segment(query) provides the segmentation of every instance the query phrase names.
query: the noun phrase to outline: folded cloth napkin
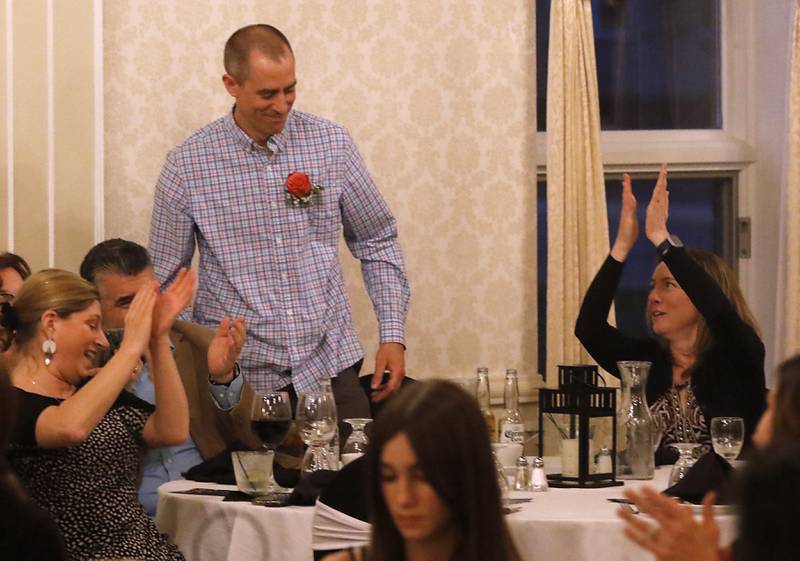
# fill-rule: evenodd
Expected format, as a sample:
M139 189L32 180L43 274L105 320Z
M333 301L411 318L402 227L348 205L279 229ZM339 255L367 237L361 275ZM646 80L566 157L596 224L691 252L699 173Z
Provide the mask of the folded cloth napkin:
M655 460L656 466L671 464L674 464L677 460L679 456L678 450L671 446L667 445L660 445L655 453Z
M289 500L289 504L303 506L313 506L323 489L335 479L338 472L327 470L320 470L309 474L300 478L293 490Z
M721 457L712 451L703 455L689 470L684 477L674 485L665 490L664 493L695 504L701 504L705 495L713 490L717 493L716 504L731 504L733 500L732 484L734 471L731 465Z
M236 485L231 456L232 451L248 450L245 446L235 443L218 454L191 468L182 475L188 480ZM273 477L278 484L285 487L292 487L296 485L299 479L299 470L286 468L275 462L273 466Z
M230 449L226 449L218 454L194 466L182 474L187 480L224 484L235 485L235 477L234 475Z

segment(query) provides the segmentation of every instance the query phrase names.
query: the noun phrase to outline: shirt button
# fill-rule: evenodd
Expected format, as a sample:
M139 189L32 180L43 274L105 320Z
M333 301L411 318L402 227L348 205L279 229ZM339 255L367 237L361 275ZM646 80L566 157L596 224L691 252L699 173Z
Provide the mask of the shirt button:
M289 317L293 316L293 310L289 309L290 310L286 310L288 311L286 312Z
M276 209L277 207L277 203L273 201L270 205L272 209Z
M278 235L275 239L276 242L279 246L282 242L282 238L279 236Z
M173 463L173 459L171 458L170 458L165 461L169 464Z
M221 399L225 397L225 393L220 393L219 395L219 399L220 397Z
M282 274L281 276L282 280L287 281L288 279L288 275L286 274Z

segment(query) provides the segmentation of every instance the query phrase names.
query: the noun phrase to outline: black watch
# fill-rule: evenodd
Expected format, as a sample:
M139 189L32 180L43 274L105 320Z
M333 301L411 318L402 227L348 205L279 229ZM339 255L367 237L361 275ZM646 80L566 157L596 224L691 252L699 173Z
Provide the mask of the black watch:
M684 247L682 241L676 236L670 233L665 240L660 243L657 247L657 251L660 257L664 257L671 249L676 248L680 248Z
M235 362L233 369L233 377L230 382L226 383L220 383L215 381L212 377L210 372L208 378L209 383L215 386L229 386L235 379L239 377L240 373L240 368L238 362Z

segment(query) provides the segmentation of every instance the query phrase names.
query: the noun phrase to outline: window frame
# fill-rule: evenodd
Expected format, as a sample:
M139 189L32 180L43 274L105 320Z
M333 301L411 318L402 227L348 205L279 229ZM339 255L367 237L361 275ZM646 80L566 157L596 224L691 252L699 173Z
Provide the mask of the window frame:
M757 317L772 320L775 309L757 305L754 280L770 274L772 282L776 276L776 271L755 271L754 259L738 257L735 225L739 217L752 217L755 228L757 220L771 220L755 202L758 190L757 140L755 66L756 57L754 19L758 8L754 0L720 0L721 18L720 47L722 129L670 130L601 131L601 148L605 175L656 173L662 161L670 163L670 172L686 175L730 174L733 190L732 240L739 280L745 296ZM536 132L537 166L536 182L546 179L547 132ZM764 337L767 349L771 348L771 325ZM762 210L761 215L753 216L755 209Z

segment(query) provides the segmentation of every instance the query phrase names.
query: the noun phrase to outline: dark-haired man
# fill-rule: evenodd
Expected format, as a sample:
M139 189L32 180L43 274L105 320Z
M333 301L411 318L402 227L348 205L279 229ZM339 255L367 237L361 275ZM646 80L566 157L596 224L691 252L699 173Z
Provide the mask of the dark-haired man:
M378 319L380 345L376 355L373 399L381 400L397 388L405 372L405 322L410 294L394 218L377 189L351 137L342 127L316 116L292 110L296 95L295 59L290 44L282 33L269 25L252 25L236 31L225 45L223 85L236 102L231 113L206 126L169 153L156 189L149 244L157 278L169 284L180 268L189 265L197 246L200 255L198 292L193 311L194 321L209 326L228 314L246 317L251 340L241 359L244 373L256 389L295 389L297 393L318 389L322 379L331 378L340 418L369 416L369 404L356 379L363 354L355 331L338 256L339 238L342 233L351 253L361 261L363 277ZM386 386L380 386L383 371L391 373Z
M258 443L250 436L247 406L253 393L238 374L236 362L245 340L244 320L224 318L215 332L199 325L177 320L170 334L170 340L174 346L175 360L187 395L190 412L190 437L181 445L158 449L149 449L145 455L142 480L139 491L139 500L151 516L155 515L158 487L168 481L181 478L185 471L220 452L238 440L255 447ZM96 285L100 293L103 324L107 332L123 328L129 305L138 290L155 279L146 248L133 242L120 239L111 239L96 245L88 252L80 266L80 276ZM154 387L146 362L132 384L131 391L146 401L154 403Z

